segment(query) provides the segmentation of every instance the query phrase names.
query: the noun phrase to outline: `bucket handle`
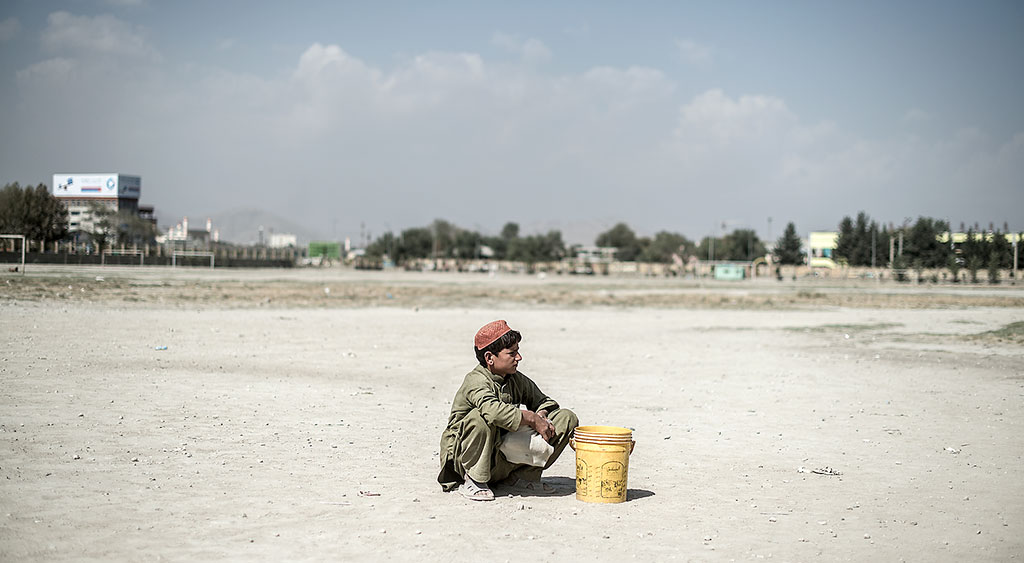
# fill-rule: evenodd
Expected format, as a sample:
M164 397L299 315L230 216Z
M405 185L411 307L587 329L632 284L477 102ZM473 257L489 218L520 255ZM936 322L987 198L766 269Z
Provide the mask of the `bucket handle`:
M570 438L569 443L570 446L575 452L576 448L576 441L574 436ZM636 444L636 440L631 440L630 448L629 451L629 455L631 455L634 449Z

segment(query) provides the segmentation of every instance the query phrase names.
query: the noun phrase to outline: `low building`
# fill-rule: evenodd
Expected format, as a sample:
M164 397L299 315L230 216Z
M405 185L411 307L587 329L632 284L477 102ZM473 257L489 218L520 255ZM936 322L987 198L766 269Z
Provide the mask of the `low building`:
M747 264L723 263L718 264L714 265L714 279L728 281L739 281L745 279Z
M283 233L275 233L271 232L269 237L268 246L270 248L280 248L297 247L297 237L295 234Z
M219 242L219 230L213 228L211 218L206 219L205 229L192 229L189 225L189 220L186 215L181 222L168 228L166 234L157 236L155 241L159 244L169 244L189 249L206 249Z
M808 261L808 265L813 268L815 267L834 268L837 266L834 254L838 241L838 232L832 231L826 232L810 232L807 243Z

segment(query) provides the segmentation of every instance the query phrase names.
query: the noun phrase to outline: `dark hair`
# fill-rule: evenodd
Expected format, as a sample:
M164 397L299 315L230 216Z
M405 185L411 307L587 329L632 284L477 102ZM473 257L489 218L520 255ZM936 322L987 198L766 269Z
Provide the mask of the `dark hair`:
M484 355L489 352L495 355L499 354L504 349L509 348L515 344L521 342L522 338L521 334L515 330L509 330L491 344L482 349L477 349L474 345L474 350L479 363L482 367L487 367Z

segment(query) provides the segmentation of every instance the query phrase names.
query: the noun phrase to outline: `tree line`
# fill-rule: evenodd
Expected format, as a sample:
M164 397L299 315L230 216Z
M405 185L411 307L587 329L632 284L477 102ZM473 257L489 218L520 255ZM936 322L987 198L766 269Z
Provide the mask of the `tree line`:
M952 232L947 221L921 216L912 224L908 221L900 227L881 225L862 211L855 218L843 217L838 226L838 239L833 258L838 262L853 266L890 266L895 269L913 269L919 273L925 269L948 269L954 279L958 279L959 270L967 269L972 281L977 281L977 272L982 269L988 269L990 282L998 279L998 270L1013 268L1013 246L1007 238L1008 228L981 230L975 225L966 229L965 238L961 243L951 240Z
M912 224L908 221L899 227L882 225L862 211L853 218L845 215L839 223L837 243L831 258L841 264L918 270L947 268L956 280L961 269L969 271L973 281L981 269L988 269L990 278L997 276L998 270L1013 268L1013 247L1006 237L1008 229L981 231L977 225L967 228L966 239L958 243L948 239L952 231L947 221L921 216ZM367 245L366 256L374 260L386 256L398 263L425 258L485 258L533 263L558 260L575 254L577 246L566 247L559 230L522 237L518 223L507 222L497 236L488 236L437 218L430 226L405 229L400 234L386 233ZM684 262L694 256L703 260L752 261L768 254L768 248L752 229L737 229L720 237L705 236L696 244L682 234L663 230L650 237L639 236L623 221L596 236L595 246L616 248L616 260L661 263ZM15 182L4 186L0 193L0 233L23 234L28 239L48 242L64 240L70 236L67 210L44 184L23 187ZM118 211L104 206L92 206L91 229L79 235L91 240L101 251L108 246L153 243L157 226L129 211ZM803 264L805 253L794 223L790 222L771 250L775 262L785 265Z
M0 233L24 235L28 240L41 240L47 242L62 240L68 235L68 217L66 209L50 192L46 185L40 184L34 187L28 186L22 187L16 182L5 186L0 192Z
M520 236L518 223L510 222L505 224L498 236L486 236L474 231L461 228L445 220L437 219L430 226L405 229L397 235L389 232L382 235L369 244L365 250L365 256L371 259L381 259L386 256L399 265L411 260L428 258L445 259L451 258L460 259L489 258L499 260L521 261L531 264L539 262L560 260L568 254L560 231L552 230L545 234Z
M67 240L72 234L69 229L69 219L66 207L51 193L45 184L23 187L15 181L0 188L0 233L24 235L28 240L50 242ZM134 245L152 244L157 234L156 225L128 210L118 210L96 204L90 207L90 228L78 234L94 244L100 252L112 245Z
M365 254L369 259L381 259L386 256L400 264L413 259L436 258L485 258L533 263L558 260L575 254L581 245L566 246L559 230L552 230L545 234L521 236L519 224L512 222L505 223L498 236L487 236L471 230L461 228L445 220L437 219L430 226L405 229L398 234L384 233L367 246ZM595 246L615 248L615 260L670 264L676 261L686 261L692 256L704 256L710 246L714 246L714 257L718 260L751 260L766 253L765 245L752 230L741 229L720 238L704 237L699 246L682 234L663 230L650 237L639 236L625 223L620 222L597 236L594 242ZM800 242L791 223L789 230L796 241L798 259Z

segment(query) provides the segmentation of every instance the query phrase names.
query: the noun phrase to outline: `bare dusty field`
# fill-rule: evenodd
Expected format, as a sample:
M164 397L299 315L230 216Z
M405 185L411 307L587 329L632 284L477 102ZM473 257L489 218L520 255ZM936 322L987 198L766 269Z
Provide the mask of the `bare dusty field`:
M948 287L761 281L719 285L672 279L587 278L319 270L225 270L50 267L0 277L0 561L112 560L392 560L735 561L758 560L1000 561L1019 559L1024 549L1024 324L1024 288ZM627 503L591 505L575 500L573 451L568 450L544 478L561 490L555 497L515 497L501 490L493 503L473 503L436 485L438 442L456 388L473 365L471 338L480 325L501 317L523 333L521 370L586 423L632 427L637 444L630 461Z

